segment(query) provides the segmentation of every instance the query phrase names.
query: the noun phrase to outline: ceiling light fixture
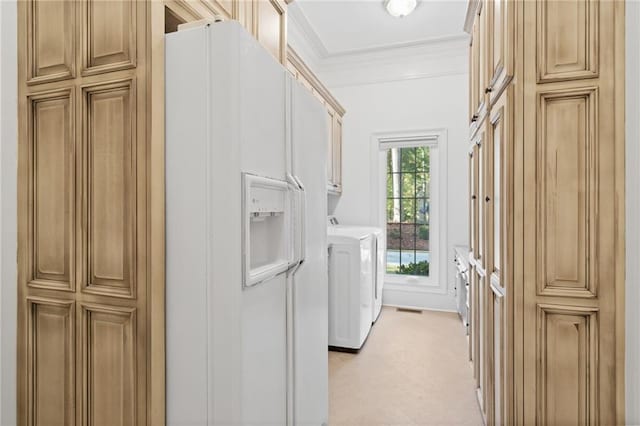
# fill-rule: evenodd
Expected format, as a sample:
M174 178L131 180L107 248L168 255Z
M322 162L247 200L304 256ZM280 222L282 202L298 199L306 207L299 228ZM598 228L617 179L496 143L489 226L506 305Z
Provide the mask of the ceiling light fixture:
M385 0L384 5L387 11L391 16L396 17L404 17L408 15L413 12L417 5L417 0Z

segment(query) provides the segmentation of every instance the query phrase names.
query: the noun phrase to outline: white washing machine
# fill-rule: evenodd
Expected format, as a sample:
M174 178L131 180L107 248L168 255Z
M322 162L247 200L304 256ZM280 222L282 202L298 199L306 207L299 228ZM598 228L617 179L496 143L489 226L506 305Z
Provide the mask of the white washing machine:
M373 269L374 285L372 293L372 324L376 321L380 314L382 306L384 281L386 270L385 254L386 256L386 241L384 229L373 227L344 225L340 225L334 216L329 216L328 221L329 233L339 230L352 230L356 232L366 232L373 235L372 242L372 251L374 254Z
M328 231L329 253L329 347L335 349L358 351L364 343L370 330L372 322L373 282L373 237L371 233L360 229L341 229L329 226Z

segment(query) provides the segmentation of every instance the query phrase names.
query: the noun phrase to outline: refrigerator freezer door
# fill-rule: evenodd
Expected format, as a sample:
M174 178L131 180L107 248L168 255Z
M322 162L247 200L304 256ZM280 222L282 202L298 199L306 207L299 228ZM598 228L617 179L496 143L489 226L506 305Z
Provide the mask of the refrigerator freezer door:
M326 179L326 141L328 136L325 116L326 112L317 100L302 85L290 79L291 89L291 146L292 172L304 188L306 197L306 207L304 211L304 228L303 243L305 260L293 277L292 288L293 294L294 340L293 360L294 366L293 391L294 407L294 425L319 425L328 423L328 282L326 218L327 212Z
M243 172L284 182L287 174L285 124L285 70L239 23L230 21L171 33L166 36L166 155L167 191L167 424L222 425L287 424L287 276L283 273L252 287L243 287ZM255 230L264 234L259 240L261 244L275 244L282 235L274 225ZM263 192L261 206L278 216L279 196ZM263 250L253 254L266 263L282 263L282 250L273 257Z

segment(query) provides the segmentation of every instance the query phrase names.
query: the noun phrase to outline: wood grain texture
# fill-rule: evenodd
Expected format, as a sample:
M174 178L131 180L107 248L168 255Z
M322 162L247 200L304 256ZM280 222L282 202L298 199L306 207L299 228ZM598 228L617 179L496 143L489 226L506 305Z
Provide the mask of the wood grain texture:
M485 152L469 164L471 174L478 173L478 195L480 206L487 196L491 201L484 212L470 204L470 220L480 228L470 233L471 259L477 274L479 299L473 318L471 344L480 347L487 342L493 349L485 359L474 357L474 369L484 380L483 407L487 424L624 424L624 416L624 110L624 2L585 0L502 2L498 0L474 6L481 14L475 18L470 57L471 113L470 141L474 143L484 130L483 113L490 116ZM481 57L483 50L488 50L489 100L484 113L479 89L484 69ZM482 279L489 279L495 294L502 294L504 301L491 307L482 304ZM512 55L513 77L496 90L497 73L508 54ZM485 49L482 33L483 24L488 31ZM504 368L504 381L499 383L498 369ZM488 10L488 23L482 19L482 9ZM506 49L505 33L514 48ZM512 118L503 119L506 110ZM499 156L494 147L501 145Z
M599 0L546 1L537 0L537 46L538 82L591 78L598 76L599 26Z
M82 419L84 425L99 426L132 426L136 424L136 411L143 408L136 403L136 308L119 308L103 305L83 305L79 314L82 332L79 343L82 351L81 366L83 382Z
M28 394L28 412L27 425L67 425L71 426L75 424L75 321L75 302L38 298L28 298L28 337L27 360Z
M135 1L119 0L88 0L82 3L82 40L83 74L88 75L135 67L137 56L137 29L136 14L137 9Z
M537 420L538 424L562 425L574 425L596 424L599 416L597 403L599 370L597 341L598 335L597 308L573 308L550 305L538 305L538 356L540 364L537 383L538 399L538 407Z
M30 255L31 274L28 286L70 291L75 289L74 267L75 263L74 255L76 223L74 210L75 202L75 145L72 94L70 90L58 90L30 96L28 121L29 149L31 158L29 174L29 193L31 209L28 213L30 225Z
M19 80L18 181L18 424L64 425L83 424L163 424L164 400L164 278L156 272L164 269L164 257L157 252L150 254L149 245L164 237L164 224L150 228L149 130L151 126L149 107L149 47L150 3L134 1L59 2L44 0L28 0L18 3ZM31 78L31 58L43 56L29 46L42 30L51 35L50 43L58 43L64 34L64 52L70 52L70 64L80 64L77 73L64 78ZM32 11L50 10L51 20L33 19ZM150 281L150 270L155 271L153 287ZM59 56L56 44L49 53ZM92 350L92 358L84 357Z
M286 5L280 0L254 0L256 4L254 19L257 19L256 24L256 37L260 42L280 63L286 63Z
M76 8L78 3L73 1L42 1L38 2L29 2L26 9L27 17L26 37L27 41L27 74L26 78L27 84L34 84L67 79L75 77L75 53L73 48L76 38Z
M541 240L538 246L539 293L551 295L569 295L585 297L596 297L596 290L593 278L597 275L596 262L588 262L596 258L595 243L598 217L596 207L598 194L596 189L598 169L597 106L597 88L575 89L539 93L537 167L539 177L538 198L538 221Z
M83 88L84 116L84 146L87 152L85 169L87 174L85 217L87 224L86 244L87 250L87 278L83 283L84 291L115 296L135 297L135 264L134 259L135 247L136 153L134 149L136 114L132 93L136 89L132 80Z

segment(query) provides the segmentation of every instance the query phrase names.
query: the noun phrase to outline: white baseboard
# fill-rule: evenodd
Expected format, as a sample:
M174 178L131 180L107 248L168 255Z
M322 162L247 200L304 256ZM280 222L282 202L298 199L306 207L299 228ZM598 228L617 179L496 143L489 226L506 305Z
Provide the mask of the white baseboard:
M456 298L448 294L440 294L417 292L399 291L385 288L383 291L383 305L402 308L424 310L430 310L448 312L457 312Z

